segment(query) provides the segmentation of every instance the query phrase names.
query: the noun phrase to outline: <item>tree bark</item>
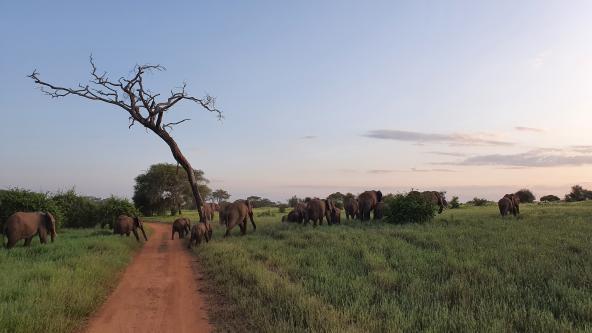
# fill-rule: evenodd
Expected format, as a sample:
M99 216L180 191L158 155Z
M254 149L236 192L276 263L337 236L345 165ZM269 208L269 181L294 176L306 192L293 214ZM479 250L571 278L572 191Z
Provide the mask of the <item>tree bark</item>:
M200 218L200 222L205 220L202 211L203 201L199 192L198 186L193 169L189 161L185 157L180 150L177 144L173 138L164 130L153 130L156 134L164 140L170 148L174 158L183 168L187 174L188 180L190 184L194 199L198 212Z

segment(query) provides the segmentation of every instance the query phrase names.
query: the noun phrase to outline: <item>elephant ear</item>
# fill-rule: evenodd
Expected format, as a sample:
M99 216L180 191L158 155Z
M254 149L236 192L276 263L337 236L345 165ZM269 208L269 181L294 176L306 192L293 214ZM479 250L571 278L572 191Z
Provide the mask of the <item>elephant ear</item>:
M49 212L45 212L45 224L47 229L50 230L55 230L55 219L53 215Z
M376 190L377 200L379 202L383 201L382 200L383 195L381 191L379 189L377 192Z

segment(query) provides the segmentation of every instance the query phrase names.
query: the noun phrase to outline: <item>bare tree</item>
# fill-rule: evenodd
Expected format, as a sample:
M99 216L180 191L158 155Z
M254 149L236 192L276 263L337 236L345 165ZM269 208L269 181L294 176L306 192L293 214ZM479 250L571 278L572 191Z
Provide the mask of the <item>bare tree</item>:
M202 211L203 201L198 190L198 186L192 167L169 132L175 126L191 119L187 119L171 122L165 122L164 117L176 104L182 101L188 101L195 102L205 110L216 114L218 119L222 119L222 112L215 107L215 98L208 95L202 98L197 98L189 95L186 91L186 83L175 90L171 90L170 95L165 101L163 97L158 101L160 94L152 92L144 87L144 74L155 71L164 71L165 67L158 65L136 65L133 70L131 78L120 77L117 81L112 80L107 76L107 72L98 73L91 55L90 59L91 71L91 77L88 84L78 84L78 88L70 88L58 86L41 80L37 69L29 76L40 88L44 93L54 98L64 97L70 95L76 95L90 100L104 102L123 109L129 114L129 129L137 122L157 135L168 145L174 158L186 171L188 179L201 220L203 220Z

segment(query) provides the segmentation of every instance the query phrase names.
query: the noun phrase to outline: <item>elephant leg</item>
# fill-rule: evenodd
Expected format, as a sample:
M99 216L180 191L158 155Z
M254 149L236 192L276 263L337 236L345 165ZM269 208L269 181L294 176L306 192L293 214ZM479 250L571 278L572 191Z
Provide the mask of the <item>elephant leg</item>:
M239 225L241 232L242 235L245 235L246 233L246 225L247 227L246 221L243 221L242 224Z
M16 245L17 241L16 239L9 236L8 239L8 243L7 241L6 247L7 249L11 249L12 248Z
M24 246L28 247L28 245L29 247L32 241L33 237L33 236L30 237L25 239L25 241Z
M174 235L175 231L174 230L172 231L171 240L174 240Z

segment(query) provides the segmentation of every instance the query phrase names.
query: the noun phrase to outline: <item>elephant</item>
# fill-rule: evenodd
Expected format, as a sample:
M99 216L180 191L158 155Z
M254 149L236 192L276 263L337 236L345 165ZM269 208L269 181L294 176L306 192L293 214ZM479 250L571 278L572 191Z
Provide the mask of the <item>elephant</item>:
M56 222L54 216L48 212L18 212L11 215L6 221L3 228L2 233L7 236L8 240L6 244L7 249L13 248L20 239L25 239L24 246L30 246L32 240L35 235L39 235L40 242L43 244L47 243L47 236L49 233L52 242L54 242L56 235Z
M520 201L519 196L516 194L506 194L505 193L504 198L508 198L512 203L511 213L515 216L519 215L520 213L519 207Z
M341 211L338 207L334 207L334 208L331 214L331 223L334 224L340 224L341 220Z
M253 218L253 209L251 203L247 200L236 200L235 202L229 205L224 209L224 213L222 214L223 220L221 218L221 223L225 224L227 229L224 237L230 236L230 231L237 225L240 227L242 235L246 235L247 222L247 218L249 218L254 230L256 230L256 225Z
M374 211L374 218L375 220L379 220L383 218L385 215L385 204L384 202L380 202L376 204Z
M410 195L419 195L429 201L436 206L440 208L438 210L438 214L442 213L444 208L448 206L447 202L444 197L440 192L436 191L425 191L421 192L415 191L411 191L407 194Z
M326 201L316 198L312 199L309 198L305 199L306 207L306 211L304 219L304 223L307 224L311 220L313 221L313 225L316 227L318 222L318 224L322 225L323 219L327 216L327 212ZM330 221L330 217L326 220Z
M174 238L174 234L178 232L179 238L184 238L185 234L189 234L191 226L191 221L187 218L178 218L173 222L172 227L172 231L171 240L175 239Z
M206 244L211 239L212 235L212 228L210 223L206 222L201 222L192 226L190 233L190 239L188 244L188 248L192 248L192 244L198 245L201 243L202 239L206 241Z
M334 221L335 210L338 209L335 205L334 202L330 199L324 199L323 201L325 204L325 215L328 225L332 225Z
M447 207L447 202L442 194L442 193L435 191L425 191L421 193L435 205L439 207L438 214L442 213L444 208Z
M226 213L227 208L232 204L226 202L221 204L220 204L218 209L219 217L219 221L220 225L225 225L226 216L227 212Z
M205 219L205 221L213 221L214 217L215 207L213 203L204 203L202 207L202 220Z
M120 215L114 225L114 234L118 234L122 236L126 234L129 238L130 232L133 233L138 243L140 240L137 229L141 230L144 237L145 241L147 241L147 237L144 229L142 221L137 217L130 217L126 215Z
M350 199L346 201L344 209L345 209L345 214L348 221L350 218L355 219L358 217L358 200L355 198L350 198Z
M498 205L501 216L504 217L509 214L514 214L515 217L515 211L513 207L513 203L512 200L506 197L502 197L498 202Z
M358 196L359 213L358 214L362 221L366 221L370 220L370 212L374 210L377 203L381 202L382 198L382 191L371 190L373 191L366 191L362 193Z
M294 209L288 213L288 215L283 216L282 221L283 222L296 222L301 223L304 217L304 216L299 213L296 209Z

